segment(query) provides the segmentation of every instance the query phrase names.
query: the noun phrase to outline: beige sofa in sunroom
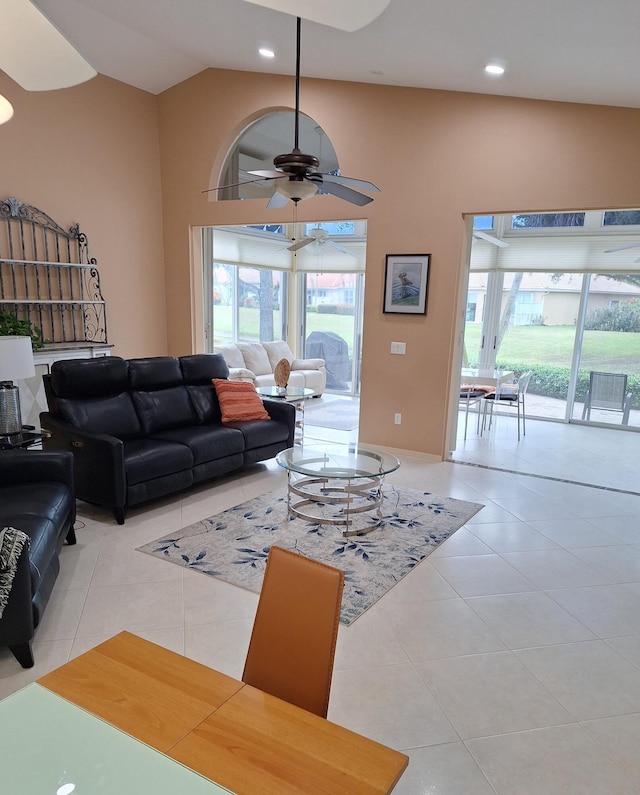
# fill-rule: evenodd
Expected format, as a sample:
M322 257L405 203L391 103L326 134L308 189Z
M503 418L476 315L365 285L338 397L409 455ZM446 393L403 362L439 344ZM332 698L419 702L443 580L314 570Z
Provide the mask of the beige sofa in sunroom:
M327 377L324 358L304 359L295 358L286 341L278 341L259 343L255 342L249 343L241 342L215 346L213 352L222 354L229 368L229 380L250 381L257 387L275 386L274 370L280 359L287 359L291 367L288 386L293 387L304 387L312 389L315 396L320 396L325 390Z

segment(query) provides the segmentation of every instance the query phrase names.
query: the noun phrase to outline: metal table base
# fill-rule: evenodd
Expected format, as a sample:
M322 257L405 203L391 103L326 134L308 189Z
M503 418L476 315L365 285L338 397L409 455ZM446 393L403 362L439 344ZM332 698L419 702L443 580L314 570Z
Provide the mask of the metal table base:
M353 477L337 475L329 477L297 477L289 469L288 478L287 507L290 514L309 522L344 527L342 535L346 537L368 534L379 526L382 521L381 507L383 500L383 488L384 475L372 476L367 472L353 471ZM308 511L309 506L318 506L322 505L341 506L339 516L327 517L320 511ZM375 520L361 527L353 528L354 515L375 512Z

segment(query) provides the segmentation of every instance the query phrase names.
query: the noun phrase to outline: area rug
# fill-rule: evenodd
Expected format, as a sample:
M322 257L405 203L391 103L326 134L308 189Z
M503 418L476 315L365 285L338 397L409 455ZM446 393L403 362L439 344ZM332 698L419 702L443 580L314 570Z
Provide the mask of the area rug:
M355 430L358 426L359 420L359 408L357 402L345 400L334 400L315 405L313 401L307 401L305 408L305 424L318 427L330 428L345 431Z
M430 553L481 509L483 505L395 486L387 485L384 490L383 523L367 535L344 538L339 527L311 522L288 516L286 490L276 491L253 499L138 548L138 550L256 592L260 591L266 561L271 545L278 545L342 569L345 577L341 622L348 626ZM326 505L323 509L331 513L340 509Z

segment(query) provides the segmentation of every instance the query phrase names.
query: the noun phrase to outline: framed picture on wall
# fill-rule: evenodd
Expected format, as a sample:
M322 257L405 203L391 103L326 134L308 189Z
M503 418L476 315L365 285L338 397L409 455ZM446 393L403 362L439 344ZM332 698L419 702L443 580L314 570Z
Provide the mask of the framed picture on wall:
M384 299L383 308L383 313L422 314L426 314L430 254L387 254L386 259Z

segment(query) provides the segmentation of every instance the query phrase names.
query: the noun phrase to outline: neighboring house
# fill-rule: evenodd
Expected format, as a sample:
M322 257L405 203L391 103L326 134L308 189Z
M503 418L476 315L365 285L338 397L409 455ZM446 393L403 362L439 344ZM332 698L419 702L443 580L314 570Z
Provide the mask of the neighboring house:
M511 321L511 325L575 325L579 308L582 279L581 274L571 274L525 273L519 288ZM640 288L601 275L591 275L589 296L589 310L608 308L621 302L640 298ZM470 276L467 302L466 321L472 323L482 323L488 274L473 272ZM507 272L504 277L503 298L503 307L509 294L515 274Z

